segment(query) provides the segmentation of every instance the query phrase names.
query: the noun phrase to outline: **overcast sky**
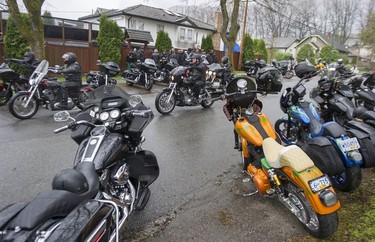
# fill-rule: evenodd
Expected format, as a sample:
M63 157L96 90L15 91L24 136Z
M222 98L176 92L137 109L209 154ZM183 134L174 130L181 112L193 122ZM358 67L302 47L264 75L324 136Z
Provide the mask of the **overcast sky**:
M160 8L167 9L175 5L186 4L188 2L193 5L196 1L167 0L45 0L42 8L42 12L46 10L50 11L53 17L58 17L72 19L76 19L83 16L88 15L95 11L99 7L109 9L123 9L134 5L141 4L147 5Z

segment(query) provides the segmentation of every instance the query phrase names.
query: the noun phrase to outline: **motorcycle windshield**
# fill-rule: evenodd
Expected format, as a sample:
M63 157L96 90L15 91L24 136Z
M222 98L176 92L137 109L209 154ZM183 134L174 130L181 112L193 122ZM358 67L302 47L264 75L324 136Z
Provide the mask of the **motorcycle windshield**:
M84 103L84 107L85 109L89 108L93 106L100 106L100 103L101 105L103 99L117 98L121 98L123 104L127 104L123 107L130 107L129 101L131 96L131 95L118 86L116 85L102 85L95 89L91 92L87 93L88 95Z
M213 71L223 69L223 68L220 64L216 63L215 63L208 65L209 70Z

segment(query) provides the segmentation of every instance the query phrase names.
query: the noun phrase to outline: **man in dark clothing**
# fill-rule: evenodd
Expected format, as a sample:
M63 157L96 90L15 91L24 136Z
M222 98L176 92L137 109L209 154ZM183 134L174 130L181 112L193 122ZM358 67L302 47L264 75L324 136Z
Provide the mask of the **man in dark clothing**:
M191 59L192 59L192 64L189 69L191 73L191 78L194 83L193 91L196 98L199 99L199 95L203 86L205 86L205 78L207 67L203 62L201 58L201 55L197 54L194 54Z
M207 56L207 58L206 58L209 63L210 64L214 63L218 63L218 58L215 51L212 49L210 49L209 54Z
M65 78L65 82L62 84L60 94L60 102L56 104L56 107L62 109L66 109L68 106L68 100L69 92L79 92L80 88L82 84L82 76L81 67L77 61L76 63L76 56L75 54L71 52L66 52L62 57L64 60L64 66L62 70L58 70L54 72L64 74Z
M182 66L186 64L186 55L182 49L179 49L177 55L177 60L178 64Z
M156 65L158 65L160 61L161 57L160 58L160 54L159 54L157 49L154 49L154 52L153 52L151 57L154 61Z
M130 50L127 56L126 63L127 61L127 68L129 71L131 67L132 68L135 64L137 60L137 58L133 50ZM135 48L134 50L136 50Z

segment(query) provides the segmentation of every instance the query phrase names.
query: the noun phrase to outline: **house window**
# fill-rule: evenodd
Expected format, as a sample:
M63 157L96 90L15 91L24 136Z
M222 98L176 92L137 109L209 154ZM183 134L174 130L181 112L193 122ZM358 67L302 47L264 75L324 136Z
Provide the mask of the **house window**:
M193 39L193 30L191 29L187 29L187 39L188 41L192 41Z
M138 21L138 30L144 30L144 22Z
M164 25L157 24L157 32L161 31L160 30L164 31Z
M180 27L179 32L179 40L182 41L193 41L193 29L191 29Z
M136 25L137 21L135 20L131 20L130 25L130 29L136 29Z
M184 28L180 28L179 37L180 40L184 41L185 39L185 33L186 29Z

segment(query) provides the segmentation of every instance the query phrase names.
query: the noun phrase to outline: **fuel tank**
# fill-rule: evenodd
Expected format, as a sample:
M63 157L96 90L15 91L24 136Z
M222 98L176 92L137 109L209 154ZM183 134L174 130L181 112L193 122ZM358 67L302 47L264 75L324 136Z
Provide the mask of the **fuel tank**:
M277 140L279 140L267 115L265 114L260 114L256 115L254 114L252 115L245 116L238 119L235 125L235 129L238 134L245 139L250 143L256 146L261 146L264 138L271 137Z

